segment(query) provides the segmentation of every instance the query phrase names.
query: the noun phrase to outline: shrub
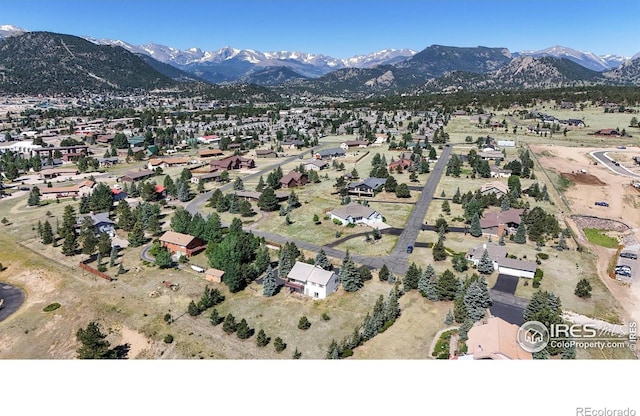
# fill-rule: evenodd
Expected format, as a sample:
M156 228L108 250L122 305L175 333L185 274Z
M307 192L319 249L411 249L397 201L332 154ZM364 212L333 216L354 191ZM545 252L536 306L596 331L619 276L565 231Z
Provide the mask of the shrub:
M541 253L537 253L537 257L541 259L542 260L547 260L549 257L550 256L546 253L545 253L539 252Z
M61 306L58 302L47 305L43 310L45 312L50 312L55 310L61 307Z
M277 336L274 340L274 347L277 352L280 352L286 349L287 344L283 342L282 338L278 337Z
M299 321L298 326L298 328L302 330L306 330L310 328L311 324L309 321L306 316L302 316Z
M355 226L355 224L353 223L348 223L347 226L349 228L354 228Z
M166 313L163 318L163 319L166 323L170 323L172 319L172 318L171 314L167 313Z
M167 334L164 338L164 342L168 344L170 344L174 341L174 337L170 334Z
M338 225L342 225L342 221L336 218L334 218L333 221L334 224Z
M323 312L321 316L324 321L329 321L331 319L327 312Z

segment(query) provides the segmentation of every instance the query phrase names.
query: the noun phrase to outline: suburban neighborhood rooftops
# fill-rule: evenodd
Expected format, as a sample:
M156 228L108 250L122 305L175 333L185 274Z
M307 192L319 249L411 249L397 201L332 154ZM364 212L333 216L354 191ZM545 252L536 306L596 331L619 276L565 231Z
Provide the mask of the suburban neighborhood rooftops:
M304 282L315 283L323 286L327 285L334 273L332 271L328 271L310 264L297 261L289 273L288 277L297 281Z
M470 259L480 260L481 259L485 249L487 250L489 257L493 260L497 262L501 262L505 258L507 254L507 249L504 247L496 244L490 243L482 244L468 250L467 254L467 258Z
M179 233L172 231L167 231L160 237L160 241L173 244L180 246L188 246L196 237L186 234Z
M336 216L342 218L346 218L350 217L355 218L366 218L372 215L376 211L366 206L356 203L352 203L336 208L331 212Z
M531 261L515 259L505 257L499 261L499 266L514 269L532 272L535 272L537 267L536 263Z
M468 332L468 340L466 343L468 348L467 355L472 355L474 360L479 359L532 359L532 354L522 349L518 343L518 335L519 326L510 323L498 317L490 317L485 324L472 327Z

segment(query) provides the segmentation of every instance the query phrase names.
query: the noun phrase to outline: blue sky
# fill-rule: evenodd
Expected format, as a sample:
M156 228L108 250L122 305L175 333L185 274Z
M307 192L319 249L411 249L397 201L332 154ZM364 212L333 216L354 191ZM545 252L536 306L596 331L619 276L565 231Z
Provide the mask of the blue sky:
M42 30L75 35L122 40L134 44L156 43L183 49L198 47L204 50L215 50L225 46L263 51L289 50L324 54L339 59L389 48L410 48L419 51L430 45L507 47L511 52L526 50L537 50L556 45L602 54L634 55L640 51L640 0L412 0L96 0L0 0L0 24L10 24L34 31Z

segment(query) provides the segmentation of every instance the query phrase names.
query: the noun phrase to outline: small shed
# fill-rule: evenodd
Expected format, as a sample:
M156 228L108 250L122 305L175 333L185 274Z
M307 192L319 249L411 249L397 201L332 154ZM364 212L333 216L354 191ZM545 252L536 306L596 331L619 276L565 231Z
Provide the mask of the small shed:
M222 278L225 272L224 271L212 268L209 268L209 269L205 271L205 279L211 282L216 283L220 283L222 282Z

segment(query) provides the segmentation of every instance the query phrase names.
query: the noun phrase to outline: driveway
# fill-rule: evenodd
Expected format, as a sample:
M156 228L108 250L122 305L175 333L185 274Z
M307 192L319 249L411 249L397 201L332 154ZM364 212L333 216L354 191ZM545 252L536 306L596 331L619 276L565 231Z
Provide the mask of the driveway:
M519 281L518 277L503 274L499 274L497 281L492 290L514 295Z
M25 293L21 289L8 284L0 281L0 299L5 300L0 308L0 322L7 318L16 311L17 311L24 301L25 299Z

